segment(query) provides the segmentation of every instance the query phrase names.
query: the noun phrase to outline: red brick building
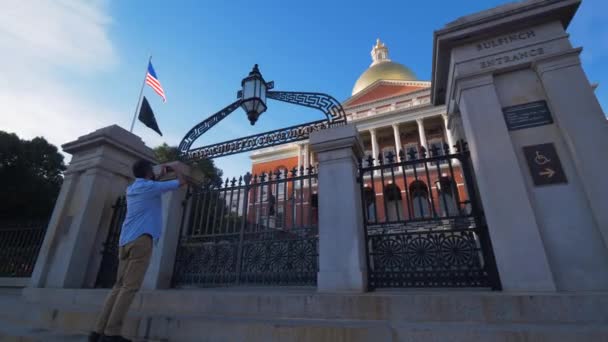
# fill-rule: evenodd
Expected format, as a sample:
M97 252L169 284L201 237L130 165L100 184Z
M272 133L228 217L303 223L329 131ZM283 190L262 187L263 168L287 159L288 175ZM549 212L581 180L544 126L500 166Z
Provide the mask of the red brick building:
M376 166L380 161L377 157L381 155L385 164L398 159L397 155L403 150L406 160L422 158L422 152L429 156L433 150L438 156L445 153L445 146L454 146L453 135L447 127L446 106L433 106L430 102L430 82L418 80L410 69L389 59L387 47L378 40L371 50L372 62L369 68L363 72L353 87L352 94L343 104L349 122L355 123L367 158L373 155ZM425 168L423 164L405 167L396 167L391 171L376 172L364 175L364 200L370 220L389 221L426 217L438 212L441 216L467 202L459 161L430 163ZM283 220L282 226L299 225L291 218L314 219L317 215L308 215L309 210L315 210L316 180L309 184L288 183L285 189L270 186L267 194L261 194L261 212L268 212L268 195L274 196L273 203L281 212L275 212L275 216ZM316 154L309 148L308 140L252 152L252 173L259 175L264 173L281 171L282 176L287 171L304 168L305 175L308 167L316 168ZM290 195L304 196L304 201L297 209L289 204ZM270 219L261 213L261 219Z

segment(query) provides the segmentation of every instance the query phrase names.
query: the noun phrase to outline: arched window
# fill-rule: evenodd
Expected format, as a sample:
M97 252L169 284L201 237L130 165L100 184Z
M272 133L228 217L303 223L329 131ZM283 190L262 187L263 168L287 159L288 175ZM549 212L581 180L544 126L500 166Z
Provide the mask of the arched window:
M364 195L363 197L364 203L366 210L366 215L368 222L375 222L376 220L376 215L375 194L372 188L366 186L364 189Z
M429 199L429 193L427 185L423 182L419 180L416 180L409 185L410 197L412 202L413 218L421 218L430 216Z
M439 195L438 202L439 200L438 206L439 205L442 216L454 216L459 214L458 211L456 196L456 192L457 190L456 185L451 178L446 176L442 176L436 183Z
M386 198L386 204L387 206L386 211L388 216L386 221L398 221L404 219L402 203L401 189L397 185L393 184L387 184L384 189L384 195Z

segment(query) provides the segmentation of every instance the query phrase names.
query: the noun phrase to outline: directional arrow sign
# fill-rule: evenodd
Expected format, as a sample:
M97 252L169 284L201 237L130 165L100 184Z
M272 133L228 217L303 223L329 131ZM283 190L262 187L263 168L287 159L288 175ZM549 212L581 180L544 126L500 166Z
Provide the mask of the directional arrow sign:
M553 177L555 175L555 171L554 170L550 168L546 168L545 170L539 173L539 175L543 176L547 176L549 178Z
M548 143L544 144L534 145L523 147L523 151L535 186L539 186L557 184L567 183L567 179L562 167L558 154L553 143Z

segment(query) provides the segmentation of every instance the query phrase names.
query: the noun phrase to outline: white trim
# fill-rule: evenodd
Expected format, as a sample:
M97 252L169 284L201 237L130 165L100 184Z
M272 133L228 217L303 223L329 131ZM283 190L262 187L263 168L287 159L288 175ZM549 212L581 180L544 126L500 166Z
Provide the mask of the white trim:
M422 88L420 89L411 91L411 92L399 94L388 97L382 98L359 104L352 106L345 106L345 111L349 114L363 110L367 108L378 107L388 105L393 103L405 101L423 97L430 96L430 88Z
M359 132L375 128L389 127L394 124L399 124L415 122L418 119L424 119L437 116L441 116L445 111L445 106L428 106L424 108L417 108L414 110L402 110L393 112L388 115L382 115L373 117L363 122L359 121L354 122Z
M383 84L403 86L413 86L426 87L426 89L430 91L431 83L430 81L415 81L393 80L387 80L381 79L377 80L368 86L352 96L343 102L343 106L348 106L348 103L353 102L374 89Z

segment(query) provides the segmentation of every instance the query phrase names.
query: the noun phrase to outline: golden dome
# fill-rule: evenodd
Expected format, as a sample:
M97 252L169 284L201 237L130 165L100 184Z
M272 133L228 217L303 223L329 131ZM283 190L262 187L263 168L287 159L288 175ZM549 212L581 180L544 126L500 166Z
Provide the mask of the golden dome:
M388 48L378 39L371 52L373 62L369 68L361 74L353 87L352 96L379 80L392 80L415 81L416 79L415 74L408 68L399 63L393 62L388 58Z

